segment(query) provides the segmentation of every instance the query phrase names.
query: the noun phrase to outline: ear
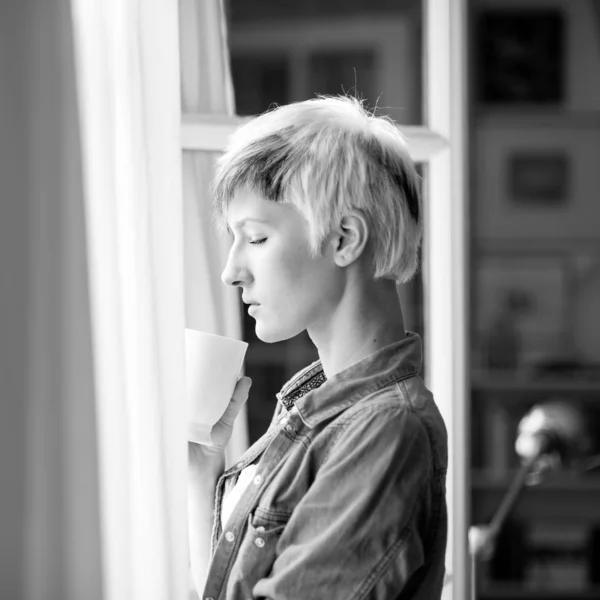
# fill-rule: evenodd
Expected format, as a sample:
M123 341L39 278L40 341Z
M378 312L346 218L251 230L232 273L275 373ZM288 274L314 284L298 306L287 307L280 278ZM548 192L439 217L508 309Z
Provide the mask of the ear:
M332 240L333 246L333 256L335 264L341 267L346 267L355 262L365 251L369 236L369 229L367 221L362 213L358 210L343 216L335 233Z

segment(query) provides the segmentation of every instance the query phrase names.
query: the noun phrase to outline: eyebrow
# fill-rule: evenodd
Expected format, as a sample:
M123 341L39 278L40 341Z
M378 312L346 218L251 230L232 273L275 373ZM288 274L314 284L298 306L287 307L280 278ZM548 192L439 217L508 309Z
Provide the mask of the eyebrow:
M251 218L245 218L238 221L233 224L233 228L236 229L244 226L246 223L251 222L266 224L270 223L267 219ZM228 223L226 226L227 230L231 235L232 231Z

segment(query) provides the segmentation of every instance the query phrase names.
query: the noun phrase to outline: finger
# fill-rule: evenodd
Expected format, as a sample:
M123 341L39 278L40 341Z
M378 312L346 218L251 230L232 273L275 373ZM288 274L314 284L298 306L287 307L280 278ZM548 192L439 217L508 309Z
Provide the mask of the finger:
M244 404L248 398L248 396L252 381L248 376L243 376L237 383L230 402L222 417L222 420L225 424L232 425Z

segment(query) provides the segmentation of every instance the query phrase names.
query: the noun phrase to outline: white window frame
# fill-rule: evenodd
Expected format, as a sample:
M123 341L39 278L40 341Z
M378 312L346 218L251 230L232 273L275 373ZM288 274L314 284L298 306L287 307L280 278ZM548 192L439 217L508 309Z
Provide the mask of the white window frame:
M468 135L466 81L467 0L424 0L424 78L424 126L401 126L402 131L407 137L413 160L425 164L427 169L426 188L427 207L423 253L424 257L425 346L428 381L448 427L449 440L449 464L447 494L449 520L448 545L446 561L450 581L444 591L444 600L468 598L471 592L467 542L468 518L468 453L469 423L467 417L469 376L467 371L468 339L467 319L468 227L467 167L466 150ZM181 151L223 151L229 137L244 119L240 118L189 113L182 116L181 135Z

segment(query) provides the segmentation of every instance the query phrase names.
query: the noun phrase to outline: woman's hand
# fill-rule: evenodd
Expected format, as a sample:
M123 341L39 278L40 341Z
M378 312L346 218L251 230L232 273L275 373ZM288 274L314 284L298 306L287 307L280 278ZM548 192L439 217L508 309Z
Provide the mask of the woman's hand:
M221 418L213 427L211 433L212 445L209 446L192 442L188 443L189 464L190 468L199 467L204 467L207 461L219 461L223 458L224 451L231 437L234 423L242 407L247 400L252 381L249 377L243 376L238 381L235 388L230 402Z

